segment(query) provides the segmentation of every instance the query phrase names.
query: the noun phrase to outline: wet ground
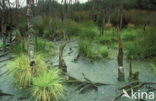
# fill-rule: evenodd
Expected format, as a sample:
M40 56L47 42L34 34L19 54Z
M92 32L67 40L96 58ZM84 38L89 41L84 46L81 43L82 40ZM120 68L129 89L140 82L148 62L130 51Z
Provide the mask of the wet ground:
M114 98L121 94L121 93L122 92L117 89L128 83L128 74L129 62L126 60L124 60L124 64L126 80L125 82L119 82L117 79L118 74L117 69L117 63L116 59L106 59L98 60L91 62L87 59L83 57L81 57L75 62L73 61L74 59L77 55L77 45L75 42L71 42L69 43L68 43L64 50L64 57L67 67L68 74L78 79L83 81L85 79L84 78L82 74L83 72L87 78L92 81L95 82L105 83L111 85L101 86L98 87L98 91L92 90L82 94L75 90L76 87L72 85L67 86L66 91L65 97L60 101L110 101ZM6 73L5 75L0 76L0 88L3 92L15 95L13 96L2 96L0 97L0 101L34 101L30 98L23 99L20 97L25 97L29 96L31 90L29 89L23 90L19 90L13 83L13 78ZM145 81L148 82L156 82L156 77L153 73L151 68L150 67L151 62L145 61L138 61L134 60L136 61L132 61L133 72L139 71L139 80L143 82ZM3 61L5 62L0 62L0 74L5 72L8 69L7 64L9 61ZM53 62L53 66L58 64L58 56L50 58L50 62ZM135 101L137 100L126 99L128 98L124 98L117 100L120 101ZM0 61L4 59L6 59L12 55L8 54L7 56L1 57L0 56ZM72 48L73 53L69 54L68 55L69 51L69 48ZM148 101L156 101L156 100L145 100ZM114 57L117 57L117 53L116 56Z

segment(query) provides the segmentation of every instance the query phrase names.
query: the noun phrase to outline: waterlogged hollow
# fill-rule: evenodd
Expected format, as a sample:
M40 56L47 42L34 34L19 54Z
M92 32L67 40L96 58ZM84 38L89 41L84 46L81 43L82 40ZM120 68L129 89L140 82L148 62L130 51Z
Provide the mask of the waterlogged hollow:
M119 82L117 79L118 74L117 69L117 63L116 59L106 59L98 60L91 62L87 58L81 57L75 62L73 62L73 61L77 54L77 45L75 42L72 42L68 43L64 50L64 57L67 67L68 74L78 79L83 81L85 79L84 78L82 74L83 72L87 78L92 81L95 82L105 83L110 85L103 86L99 86L97 91L93 90L89 90L89 91L82 94L80 94L78 90L76 92L76 86L72 85L65 86L67 87L66 93L64 97L65 98L60 101L110 101L114 98L121 94L122 90L120 91L117 89L128 83L128 73L129 63L125 58L124 62L124 66L126 81L124 82ZM31 90L30 89L20 90L13 84L13 77L8 77L10 76L6 74L1 76L0 77L0 88L3 92L15 95L13 96L0 96L0 101L35 101L31 98L27 98L27 96L29 96ZM156 82L156 79L150 67L151 62L147 61L142 61L137 60L133 61L132 62L133 72L139 71L139 80L143 82ZM50 61L52 61L54 65L58 65L58 57L52 57ZM8 69L7 65L1 68L0 69L0 74L4 72ZM121 101L137 101L135 100L125 98L122 98L118 100ZM0 62L0 67L9 62L10 61ZM68 54L69 50L70 47L74 51L70 54ZM9 56L4 56L6 57L1 57L0 60L2 60L8 57ZM140 89L142 91L146 91L146 88L142 87L144 88ZM145 101L153 101L148 99ZM116 55L115 58L118 54L114 54ZM156 92L153 93L156 95Z

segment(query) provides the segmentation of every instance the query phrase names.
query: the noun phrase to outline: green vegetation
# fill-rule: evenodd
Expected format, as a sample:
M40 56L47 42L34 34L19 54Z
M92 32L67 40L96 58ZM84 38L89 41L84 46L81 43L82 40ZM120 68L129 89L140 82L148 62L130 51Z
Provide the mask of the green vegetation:
M152 64L151 63L151 67L154 74L156 75L156 65Z
M21 55L18 57L13 61L9 64L10 70L12 74L15 79L15 84L17 85L21 88L25 88L31 86L33 77L34 71L33 72L30 66L30 61L28 56L23 54L24 55ZM35 58L36 63L37 71L36 73L38 74L42 72L42 71L46 69L46 66L42 59L43 58L39 55L38 54Z
M82 55L89 58L94 59L98 58L107 57L108 56L108 52L109 52L107 47L105 46L100 45L96 46L98 45L91 43L93 42L85 41L81 41L83 40L79 41L78 46L79 44L78 50L80 55Z
M37 71L35 73L35 70L31 68L30 63L29 57L28 56L23 54L19 58L18 56L15 60L10 63L9 64L10 69L9 69L12 75L10 76L13 76L15 81L14 81L17 86L21 88L26 88L31 87L33 91L32 94L36 99L36 101L51 101L52 99L58 101L63 95L64 88L62 84L64 80L62 76L59 75L61 75L61 71L60 70L53 67L48 67L51 69L48 69L46 63L45 63L43 58L39 55L35 56L35 64L34 69L35 67ZM36 78L35 76L36 74Z
M37 29L38 33L35 33L38 35L45 38L51 39L51 40L57 37L59 39L63 37L63 32L61 20L57 18L53 18L49 16L38 16L34 18L33 21L34 27L36 31Z
M36 101L53 101L51 100L59 101L60 98L64 96L63 95L64 88L62 84L63 79L60 75L61 72L59 71L61 70L55 69L52 67L51 67L52 69L46 71L45 69L40 75L39 73L39 76L33 79L33 94L32 92L33 96L37 97L36 98Z
M145 31L141 27L137 27L135 28L131 28L123 29L121 32L125 54L127 58L132 57L135 59L142 59L152 57L156 55L155 52L156 48L154 44L155 42L154 40L156 37L154 33L156 28L154 27L147 27ZM89 58L97 58L102 57L100 56L107 57L108 51L107 47L109 47L111 51L112 50L117 49L116 43L118 42L116 29L114 28L110 28L112 29L106 29L103 36L98 35L97 34L95 38L88 39L93 41L82 41L84 40L80 38L82 37L80 36L78 44L79 45L78 49L81 55L85 56ZM99 47L99 50L97 50L97 47ZM102 54L107 54L105 55L100 55ZM106 46L105 49L104 46ZM101 47L102 45L103 47Z
M60 19L57 18L47 17L38 16L33 19L34 25L36 30L38 30L37 33L37 35L41 36L45 38L52 39L50 40L55 39L59 39L63 38L63 27ZM69 36L80 36L80 38L94 38L98 33L99 35L99 32L98 28L94 23L93 21L78 22L73 21L69 19L66 20L67 32ZM36 21L37 19L37 23Z
M113 27L109 29L107 29L105 28L103 36L97 36L97 39L95 40L99 41L100 44L110 44L116 42L117 42L117 33L115 28Z
M56 54L56 48L54 43L45 39L39 38L40 37L35 37L34 44L35 51L36 53L41 55L45 57L52 56ZM20 40L15 43L12 44L11 49L12 52L18 55L20 54L27 53L28 49L28 41L29 40L25 39L24 43L23 40L20 39Z
M125 41L124 47L126 48L127 52L127 57L131 57L132 56L133 58L142 59L146 58L153 57L156 55L155 52L156 48L154 44L155 42L154 38L155 39L156 38L155 31L156 31L155 27L149 27L145 30L147 31L142 31L144 30L139 28L138 30L134 30L133 28L133 32L136 33L132 35L135 37L135 40L130 41L126 42Z
M109 52L108 48L105 46L100 46L98 52L98 53L102 55L102 57L107 57Z

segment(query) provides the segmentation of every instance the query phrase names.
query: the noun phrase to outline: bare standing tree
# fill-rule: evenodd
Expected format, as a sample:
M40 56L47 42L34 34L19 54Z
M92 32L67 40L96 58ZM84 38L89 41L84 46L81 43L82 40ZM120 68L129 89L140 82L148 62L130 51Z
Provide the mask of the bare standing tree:
M16 0L16 8L17 10L20 6L20 4L19 0Z
M122 29L123 16L123 11L120 7L119 9L120 21L120 29Z
M3 0L1 2L2 13L1 11L2 15L2 19L1 28L2 32L3 44L3 48L5 51L6 47L6 40L7 36L6 29L6 19L5 21L6 13L6 2L7 1Z
M65 13L64 15L66 8L66 0L63 2L63 0L62 1L62 5L63 3L65 4L61 6L63 6L62 9L61 16L62 24L63 28L64 40L60 46L59 51L59 68L60 68L65 72L67 72L67 67L63 58L63 51L66 45L68 38L66 28L65 17Z
M120 29L121 28L117 27L118 39L119 43L118 54L117 63L118 61L118 80L120 81L124 81L125 79L125 77L123 65L123 50L122 41L120 33Z
M61 18L62 16L62 23L64 36L64 40L68 40L68 38L66 28L65 17L66 5L66 0L64 1L64 5L61 6L63 6L62 9ZM63 0L62 0L62 4L63 4Z
M36 68L33 67L35 67L34 52L34 43L33 28L32 19L33 15L32 8L34 4L34 0L27 0L27 15L28 29L29 34L28 38L29 44L29 50L28 54L29 52L30 61L30 65L33 71L35 72Z

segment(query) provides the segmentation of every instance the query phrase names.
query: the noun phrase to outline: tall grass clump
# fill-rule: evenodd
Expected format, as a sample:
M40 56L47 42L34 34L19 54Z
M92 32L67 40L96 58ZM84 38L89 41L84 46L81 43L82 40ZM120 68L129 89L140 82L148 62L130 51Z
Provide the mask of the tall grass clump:
M109 52L108 48L105 46L100 46L98 50L98 54L99 54L103 57L107 57Z
M15 80L15 84L19 86L21 88L25 88L30 86L32 82L34 72L32 70L30 66L30 61L28 56L23 54L22 55L18 57L13 61L10 63L9 64L10 69L9 70L11 71L12 75L13 76ZM46 66L42 59L40 55L37 55L35 58L36 65L37 71L36 73L38 74L42 72L42 71L46 69Z
M56 48L54 43L50 41L45 40L47 39L36 38L34 44L35 42L34 46L35 50L37 53L38 54L44 55L45 57L52 56L56 53Z
M77 36L82 39L82 38L85 39L85 38L94 39L94 38L98 33L99 35L99 31L97 25L96 27L92 21L78 22L80 23L69 20L65 21L67 22L67 32L69 36Z
M141 52L140 48L141 48L135 41L133 42L130 41L128 42L123 43L125 49L125 53L127 56L127 58L133 57L135 59L140 58L144 58L141 56ZM135 46L135 47L134 48L134 46Z
M36 30L40 30L39 31L38 35L44 37L44 38L53 39L56 37L62 37L63 35L62 23L60 19L51 17L49 16L36 16L33 20L34 27Z
M117 33L115 29L116 28L111 27L113 28L107 29L105 29L103 35L101 36L99 36L96 38L100 44L109 44L113 42L116 42L117 40Z
M56 51L56 48L54 43L45 39L40 38L36 36L34 42L34 48L36 53L42 55L46 57L55 55ZM28 39L25 39L24 43L23 40L24 39L18 39L20 40L16 40L16 42L12 44L11 49L11 51L17 55L23 54L23 53L27 54L28 50Z
M155 47L156 39L155 41L156 37L155 30L156 28L154 27L147 27L146 31L142 31L142 33L138 34L136 40L132 41L129 41L128 44L123 43L125 44L125 47L127 51L127 55L128 57L133 56L135 58L143 59L146 58L151 58L156 56L156 51L155 53L156 49L156 45Z
M78 50L80 55L90 58L95 58L96 54L95 56L95 51L93 46L91 45L93 44L87 41L79 41L78 44Z
M59 69L54 69L54 68L51 70L43 71L42 73L37 76L39 77L34 78L33 81L33 91L32 93L35 98L36 96L36 101L59 101L60 98L64 96L63 95L64 88L62 84L63 79L60 75L60 73L61 73Z
M142 53L144 56L144 58L148 58L155 57L156 55L156 44L155 46L156 40L156 33L155 35L156 30L156 26L152 26L154 27L148 27L144 33L143 37L144 35L143 39L140 39L140 44L142 48Z
M92 42L84 41L80 41L78 44L78 48L79 54L88 58L92 59L103 58L104 56L104 58L108 56L108 52L109 52L108 48L105 46L103 46L91 43Z
M20 54L24 52L24 51L28 49L26 46L29 44L26 42L25 43L24 36L21 35L22 31L21 33L20 29L15 29L13 32L13 36L15 36L15 38L16 38L14 43L11 44L11 52L15 53L16 54Z
M137 37L139 37L142 33L143 35L143 30L140 28L129 28L122 30L121 34L122 32L121 36L122 34L122 39L126 41L133 41L137 39Z

